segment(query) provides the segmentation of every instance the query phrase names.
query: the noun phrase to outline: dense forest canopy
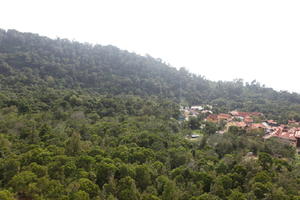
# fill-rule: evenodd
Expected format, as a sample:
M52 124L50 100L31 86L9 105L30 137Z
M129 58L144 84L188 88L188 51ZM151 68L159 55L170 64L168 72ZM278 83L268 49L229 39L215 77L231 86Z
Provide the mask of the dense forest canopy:
M279 119L281 116L282 120L295 117L299 118L300 108L300 95L295 93L289 93L284 91L278 92L270 88L266 88L255 81L249 83L245 83L241 80L237 80L230 82L214 82L207 80L203 77L189 73L186 69L182 68L178 70L157 59L147 56L140 56L136 54L121 50L113 46L107 46L84 44L63 39L58 39L54 40L31 33L23 33L13 30L0 30L0 57L1 89L12 89L17 90L25 87L39 89L43 87L58 89L75 89L86 90L103 94L119 95L126 94L136 95L145 97L153 95L169 99L189 105L211 103L215 105L222 111L227 111L236 109L248 111L258 111L270 115L271 118Z
M293 146L271 139L265 142L260 131L245 132L237 129L231 129L223 135L215 134L219 127L212 123L204 122L202 118L185 121L178 121L179 105L211 104L215 113L235 110L263 112L266 116L283 122L289 119L300 120L300 95L295 93L281 92L262 86L257 82L245 83L241 80L229 82L214 82L193 74L182 68L178 70L168 65L159 59L137 55L111 46L84 44L63 39L54 40L31 33L23 33L13 30L0 30L0 199L7 200L20 199L53 200L210 200L226 199L231 200L254 200L258 199L275 200L300 200L300 162ZM196 131L202 138L198 140L187 140L185 135L190 135Z

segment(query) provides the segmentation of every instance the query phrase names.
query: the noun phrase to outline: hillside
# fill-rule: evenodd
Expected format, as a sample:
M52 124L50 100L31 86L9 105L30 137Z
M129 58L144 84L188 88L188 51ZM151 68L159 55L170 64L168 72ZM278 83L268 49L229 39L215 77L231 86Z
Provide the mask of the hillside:
M283 120L294 118L300 119L300 95L295 93L277 92L270 88L265 88L255 81L251 83L244 83L240 80L229 82L214 82L207 80L203 77L192 74L183 68L178 70L166 64L159 59L141 56L110 46L83 44L62 39L54 40L31 33L23 33L13 30L0 30L0 58L1 86L2 90L18 91L21 87L23 92L25 88L39 90L43 88L82 90L104 95L136 95L142 97L155 96L169 99L175 102L189 105L210 103L216 105L218 112L225 112L236 109L241 110L263 112L271 118ZM205 65L202 70L205 71Z
M214 113L226 112L235 109L253 112L263 112L267 119L278 119L280 123L293 119L300 120L300 95L283 92L277 92L270 88L266 88L255 82L245 84L240 80L229 82L214 82L192 74L182 68L178 70L157 59L141 56L110 46L83 44L62 39L54 40L31 33L23 33L13 30L0 30L0 200L221 200L296 200L300 199L300 160L293 146L272 138L264 141L262 130L242 130L236 127L224 129L225 124L205 121L202 114L187 121L177 120L180 114L180 105L212 104ZM198 134L199 138L193 139L188 138L193 134ZM219 130L225 130L223 134L219 134Z

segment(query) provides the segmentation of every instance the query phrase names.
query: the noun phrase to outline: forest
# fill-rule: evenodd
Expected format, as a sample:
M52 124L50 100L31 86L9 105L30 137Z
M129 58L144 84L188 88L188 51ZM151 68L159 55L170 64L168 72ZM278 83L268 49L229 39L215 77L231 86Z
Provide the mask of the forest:
M294 147L274 139L263 141L261 132L255 131L247 132L232 128L222 135L216 133L218 125L206 122L201 117L187 121L178 120L180 114L179 110L181 105L212 104L214 113L227 112L236 109L243 111L264 113L266 117L284 123L291 119L300 121L300 94L283 91L278 92L255 81L246 84L240 79L228 82L213 82L202 76L192 74L184 68L176 69L160 59L139 55L111 46L85 44L60 38L52 39L34 34L0 29L0 200L190 200L300 200L300 156L296 155ZM196 132L201 134L200 140L188 140L185 136ZM203 129L198 128L203 125Z

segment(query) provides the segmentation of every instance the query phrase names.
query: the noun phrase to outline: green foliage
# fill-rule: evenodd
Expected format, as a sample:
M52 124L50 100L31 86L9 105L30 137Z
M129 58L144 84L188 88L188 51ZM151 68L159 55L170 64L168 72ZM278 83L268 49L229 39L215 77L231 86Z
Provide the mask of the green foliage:
M269 154L263 152L259 154L259 159L258 157L259 162L263 168L265 170L269 170L271 167L273 163L273 159L272 158Z
M121 179L118 185L118 191L117 193L118 199L123 200L138 200L139 198L139 194L136 188L135 181L130 177L126 177Z
M269 88L262 87L256 82L244 84L241 80L230 82L213 82L191 74L183 68L177 70L154 58L140 56L108 46L82 44L59 39L53 40L28 33L22 33L12 30L5 31L0 30L0 86L0 199L9 200L15 199L84 200L139 200L187 200L226 199L230 200L245 199L298 199L300 184L299 163L294 148L273 139L264 141L256 134L246 133L236 128L231 128L228 133L221 135L216 133L223 125L203 121L204 115L185 122L177 120L179 116L179 104L182 100L188 104L212 104L214 113L224 112L235 109L264 112L266 117L283 121L300 118L300 95L283 92L277 92ZM202 140L190 141L184 137L193 131L203 134Z
M270 183L265 184L258 182L254 184L252 190L253 188L253 191L255 195L258 199L261 199L265 198L270 195L272 188L272 184Z
M68 155L72 155L73 156L78 155L81 151L82 150L81 147L81 138L79 133L73 133L70 139L67 141L66 146L66 152Z
M236 190L234 190L234 192L233 190L229 196L228 195L228 200L247 200L246 196L244 196L246 195Z
M137 183L137 186L141 188L141 190L145 190L146 188L152 184L150 171L149 167L145 165L140 165L142 166L137 166L136 169L135 175L136 175L135 179Z
M71 199L74 200L90 200L88 193L85 192L80 190L81 191L75 192L75 193L71 195Z
M103 94L110 94L114 95L129 94L141 96L158 96L174 100L178 102L184 101L190 104L215 104L215 111L222 112L235 109L264 112L268 117L283 121L288 119L299 119L300 113L300 96L295 93L289 93L285 91L277 92L273 89L262 86L256 81L244 83L241 79L228 82L216 82L208 81L204 77L191 74L185 68L176 69L157 59L147 56L141 56L110 46L83 44L62 39L53 40L30 33L21 33L14 30L1 31L0 52L0 74L6 75L1 78L2 89L9 87L26 95L25 88L30 91L30 87L40 88L43 102L39 102L39 108L48 109L51 105L50 98L56 95L52 92L46 95L45 88L51 88L59 89L63 88L74 89L80 88ZM174 113L167 112L157 108L145 107L141 109L136 106L132 106L127 110L128 114L138 113L149 114L157 112L166 117L175 117ZM82 94L70 93L66 99L69 103L61 102L63 106L73 106L92 105ZM37 108L25 99L9 101L4 101L8 104L17 106L20 113L33 112ZM95 116L106 115L111 115L120 108L110 101L100 103L107 108L99 110ZM161 104L165 109L168 104Z
M206 193L204 194L203 194L200 196L196 198L193 199L197 200L220 200L220 198L216 196L211 194Z
M26 196L31 196L31 192L34 186L33 184L36 182L37 178L37 177L33 172L29 171L24 171L18 174L17 174L10 180L9 185L13 187L16 192L23 194Z
M97 168L97 183L100 187L104 185L105 183L109 182L110 179L113 178L117 169L115 165L111 163L100 163Z
M211 134L215 134L218 129L215 123L207 122L206 121L205 126L203 130L204 132L211 135Z
M6 190L0 190L0 199L3 200L15 200L14 196L10 191Z
M163 192L162 195L162 200L170 200L168 199L178 200L179 198L179 194L176 187L175 183L172 181L167 181L164 186Z

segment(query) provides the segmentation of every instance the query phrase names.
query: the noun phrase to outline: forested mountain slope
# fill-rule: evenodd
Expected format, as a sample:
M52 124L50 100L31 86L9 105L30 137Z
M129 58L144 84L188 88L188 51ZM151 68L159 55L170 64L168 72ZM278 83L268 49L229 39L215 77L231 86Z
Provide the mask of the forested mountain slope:
M252 111L260 111L276 119L299 118L299 95L276 91L262 87L256 82L245 85L240 81L230 82L213 82L192 74L183 69L177 70L154 58L141 56L117 49L116 47L84 44L59 39L55 40L29 33L21 33L14 30L0 30L0 200L204 200L300 200L300 165L299 156L295 154L295 148L287 144L271 139L266 141L262 140L262 131L256 130L247 132L236 129L230 129L222 135L215 132L220 128L215 124L198 119L194 120L201 129L191 127L193 121L179 121L179 103L188 104L213 103L215 112L237 109ZM194 141L185 136L195 133L202 136Z
M291 94L287 92L277 92L270 88L261 87L259 83L254 81L251 83L244 83L240 80L229 82L214 82L207 80L203 77L192 74L187 71L183 68L179 70L166 64L159 59L155 59L149 56L145 57L124 51L112 46L107 46L84 44L73 42L63 39L58 39L54 40L29 33L23 33L13 30L0 30L0 56L1 88L17 91L21 88L23 92L25 87L35 88L35 90L43 88L66 89L77 89L104 94L109 94L113 95L128 94L137 95L143 97L154 95L160 97L170 99L178 103L193 104L202 104L207 103L214 104L221 111L227 111L235 109L250 111L259 111L268 115L272 118L284 120L288 118L295 118L300 119L300 95L295 93ZM205 66L198 66L203 68L205 72Z

